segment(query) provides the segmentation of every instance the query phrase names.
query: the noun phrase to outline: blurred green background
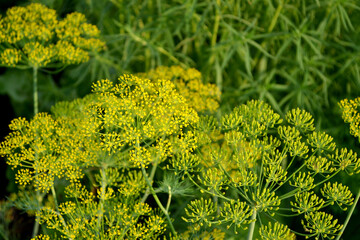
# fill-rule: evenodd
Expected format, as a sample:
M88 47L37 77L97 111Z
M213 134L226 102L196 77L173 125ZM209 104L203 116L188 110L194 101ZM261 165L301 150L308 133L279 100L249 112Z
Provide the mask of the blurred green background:
M279 113L283 115L289 108L300 107L312 113L318 126L332 135L339 146L345 146L355 149L359 152L357 140L350 136L348 127L341 118L337 104L341 99L358 97L360 92L360 2L356 0L216 0L174 0L170 1L152 0L75 0L9 1L1 0L1 15L5 14L7 8L18 5L25 5L31 2L40 2L51 8L55 9L60 17L64 17L67 13L77 11L85 14L89 22L98 26L107 45L107 49L86 63L68 67L56 74L39 72L40 111L48 111L55 102L77 98L89 93L93 82L103 78L115 79L122 73L144 72L161 65L178 65L197 68L203 75L204 81L214 83L222 90L221 112L225 112L251 99L265 100ZM7 126L13 117L22 116L29 118L33 115L32 100L32 72L1 67L0 72L0 92L2 113L0 133L2 139L8 132ZM4 176L1 180L2 197L15 189ZM352 224L345 232L344 239L356 233L356 224ZM358 181L349 182L347 176L342 176L342 181L354 189ZM1 164L3 176L6 166L3 160ZM357 210L353 220L360 216ZM340 221L346 216L339 215Z

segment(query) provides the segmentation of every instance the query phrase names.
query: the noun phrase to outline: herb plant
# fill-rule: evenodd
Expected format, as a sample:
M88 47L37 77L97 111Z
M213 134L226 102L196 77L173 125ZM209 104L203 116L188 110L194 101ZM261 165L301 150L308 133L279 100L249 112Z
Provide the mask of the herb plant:
M0 21L0 59L2 66L23 69L32 69L33 73L33 84L34 114L38 114L38 69L49 69L52 71L59 71L69 65L82 63L89 60L89 55L100 51L104 49L105 43L99 39L100 33L97 27L86 22L85 15L76 12L69 14L62 20L58 20L55 10L48 8L41 4L33 3L23 7L17 6L7 10L6 14Z
M52 109L52 114L39 113L30 121L20 118L14 120L10 125L12 132L1 145L1 154L7 156L7 162L16 172L16 181L23 191L42 193L38 196L32 195L24 197L19 195L14 204L30 212L36 212L37 222L51 229L57 230L57 234L70 239L78 239L155 238L165 230L165 220L174 233L168 210L169 205L163 206L154 191L152 184L158 166L169 157L185 154L193 150L196 145L193 132L182 131L190 124L194 124L199 120L195 110L187 105L187 101L175 90L175 86L170 80L158 79L153 81L123 74L115 85L110 80L102 80L93 85L93 94L71 102L58 103ZM159 206L160 210L155 211L145 202L151 194ZM61 185L65 186L64 194L66 201L58 203L57 189ZM49 193L51 197L48 204L42 201ZM198 71L192 70L194 79L198 78ZM192 78L191 74L187 74L188 79ZM33 237L37 235L35 227Z
M207 115L197 112L180 93L176 88L190 88L197 97L202 88L193 88L182 81L197 82L201 75L195 70L185 70L178 67L157 69L159 75L163 69L165 78L155 76L155 72L121 76L116 83L104 79L93 84L93 93L71 102L60 102L53 107L50 113L39 113L29 121L23 118L14 119L10 125L11 133L1 144L0 153L7 158L7 163L16 171L16 181L21 190L12 200L13 204L31 214L36 214L41 233L34 227L33 239L51 239L55 238L78 239L156 239L163 235L173 239L188 239L207 238L222 239L243 234L243 229L247 229L247 239L253 239L257 232L261 239L272 239L276 236L282 239L294 239L295 235L327 239L336 238L343 227L329 212L328 205L336 205L344 211L353 204L354 198L348 187L332 179L341 171L351 174L359 172L360 162L354 151L344 148L338 149L331 136L315 129L312 116L304 110L294 109L286 114L285 121L265 102L254 100L238 107L221 117L219 123L212 114L212 104L206 111ZM302 216L303 232L296 232L283 222L285 217L292 218ZM187 198L188 203L184 212L177 210L174 204ZM145 78L146 74L153 76L152 80ZM211 89L217 90L215 86L207 85Z
M299 1L287 0L247 1L229 0L193 1L123 1L119 0L101 1L40 1L48 6L36 3L10 8L0 18L0 64L8 70L0 78L0 93L12 93L10 69L32 70L34 116L28 119L21 117L14 119L9 126L10 132L0 145L0 154L12 170L18 189L0 204L0 236L5 239L17 239L16 234L9 232L11 212L18 209L30 217L33 240L48 239L299 239L339 239L349 232L360 196L358 181L360 162L353 144L347 141L336 144L343 136L345 124L337 123L338 108L333 107L340 98L356 96L360 85L359 70L359 4L356 0ZM78 99L56 103L47 114L39 111L38 81L51 74L51 88L58 89L62 99ZM358 98L339 102L344 121L350 125L350 134L360 139L358 106L360 102ZM116 81L111 80L118 72L125 73ZM51 105L45 99L40 108ZM12 79L24 81L16 73ZM87 23L87 18L98 26ZM319 130L325 125L327 132ZM87 94L91 85L93 93Z

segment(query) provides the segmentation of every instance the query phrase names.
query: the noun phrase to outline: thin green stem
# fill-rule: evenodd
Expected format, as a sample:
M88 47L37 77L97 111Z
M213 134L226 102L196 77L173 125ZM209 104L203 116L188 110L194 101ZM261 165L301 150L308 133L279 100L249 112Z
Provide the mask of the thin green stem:
M38 234L39 230L39 217L40 216L36 215L35 223L34 223L32 235L33 238ZM42 203L43 197L38 190L37 192L36 190L36 196L37 202L39 205L39 209L41 204Z
M281 201L282 200L289 198L293 196L294 196L297 192L302 191L298 188L295 189L279 197Z
M38 233L39 231L39 222L40 218L37 214L36 216L35 223L34 223L32 235L33 239ZM37 210L39 211L41 207L44 196L44 194L40 194L42 193L38 190L36 190L36 200L38 205L38 209ZM34 163L36 163L38 159L38 154L35 154L35 159ZM38 171L36 167L35 170L36 174L38 174Z
M202 187L194 181L194 180L189 173L186 173L191 182L200 189L201 192L205 192L213 196L217 196L230 202L231 201L233 200L231 199L226 197L221 194L217 193L219 194L217 195L213 192L207 190Z
M332 174L332 175L317 183L314 187L316 187L322 184L323 183L328 181L340 172L341 170L340 169L338 170Z
M215 11L215 18L214 27L212 32L211 45L211 51L212 51L211 55L209 59L209 66L213 66L213 65L215 61L216 79L216 84L220 91L222 91L222 84L223 80L222 79L222 75L218 59L215 52L214 53L215 46L217 42L219 27L221 15L220 17L220 6L221 2L220 0L216 0Z
M246 194L245 190L244 192L241 192L241 189L234 187L231 185L230 186L232 187L245 199L249 202L251 202L247 195ZM220 167L223 172L228 178L231 182L235 182L234 181L227 171L225 170L221 164L219 164Z
M104 202L106 187L106 173L104 167L101 167L101 178L100 195L100 199L99 203L100 203L99 217L97 223L99 229L100 227L100 226L103 222L104 206Z
M56 210L56 211L60 211L58 209L58 203L55 189L53 185L51 187L51 192L53 197Z
M149 178L150 182L152 182L158 165L158 158L154 163L154 164L151 170ZM150 195L150 188L148 187L145 192L144 196L142 197L141 202L144 203L149 195Z
M274 14L268 29L269 34L271 32L272 32L277 22L279 16L283 7L283 2L281 1L278 6L276 10L275 14Z
M57 197L56 192L53 184L51 187L51 192L54 199L55 206L56 212L57 216L58 215L61 222L64 227L64 228L68 235L68 233L67 225L63 217L60 213L59 211ZM73 239L69 237L69 240L71 240Z
M38 76L37 78L38 73L38 69L37 67L33 67L33 93L34 109L34 115L35 115L39 112L38 103Z
M253 212L251 219L252 221L249 227L249 231L248 233L247 240L252 240L253 238L253 236L255 228L256 218L257 212L255 208L254 207Z
M301 166L288 177L287 178L283 183L282 181L282 185L281 183L275 190L272 191L276 192L280 187L284 186L286 182L287 182L298 172L307 164L305 163L304 162Z
M176 231L172 223L171 219L169 215L169 213L162 204L157 195L156 194L155 190L154 190L143 165L141 165L141 169L146 182L149 188L151 193L159 207L166 217L171 231L174 235L176 238L177 234Z
M172 186L168 186L169 195L166 207L166 211L168 211L170 206L172 196L171 187Z
M356 207L360 197L360 187L359 187L357 195L355 200L351 208L343 225L343 226L335 240L340 240L340 238L345 230L345 229L347 226L349 222L354 210Z

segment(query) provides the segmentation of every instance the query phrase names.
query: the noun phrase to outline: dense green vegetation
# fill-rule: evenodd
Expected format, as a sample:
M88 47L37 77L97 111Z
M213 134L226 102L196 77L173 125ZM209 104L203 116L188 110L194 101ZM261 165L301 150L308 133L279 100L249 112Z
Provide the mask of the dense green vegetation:
M225 0L145 1L44 0L40 1L14 1L3 9L0 25L0 57L2 69L0 77L0 93L9 97L17 119L11 123L8 137L3 139L0 152L9 166L7 172L9 183L6 195L11 197L2 205L0 233L4 239L29 238L42 233L37 239L59 238L82 239L157 238L164 235L168 238L235 239L273 239L274 235L286 239L301 238L304 234L319 239L336 238L351 239L357 229L355 223L347 219L358 217L359 176L358 141L351 134L358 138L357 100L350 101L360 95L360 3L355 0ZM32 236L17 231L10 219L28 215ZM38 6L11 10L15 6L30 6L31 2L44 3L44 9ZM315 228L320 225L324 227L323 232ZM8 129L9 122L1 128Z

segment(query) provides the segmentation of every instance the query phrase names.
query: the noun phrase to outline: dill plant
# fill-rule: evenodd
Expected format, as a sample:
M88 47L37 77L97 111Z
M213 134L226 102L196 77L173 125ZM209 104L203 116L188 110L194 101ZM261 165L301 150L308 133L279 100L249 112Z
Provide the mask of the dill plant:
M12 131L1 145L1 154L7 157L7 162L16 172L16 181L21 190L14 198L13 204L30 213L36 213L37 221L43 228L43 235L34 234L34 239L58 238L77 239L155 239L167 229L176 235L169 211L172 196L176 196L178 188L172 185L164 190L169 194L166 205L160 200L153 185L157 171L162 171L163 162L181 155L189 155L197 145L195 135L188 127L200 121L197 112L187 104L187 100L176 91L174 83L167 79L158 79L152 80L129 75L122 75L115 84L107 79L93 84L93 93L71 102L60 102L52 108L51 113L39 113L29 121L23 118L14 119L9 126ZM40 192L42 197L49 199L40 205L35 200L34 191ZM199 73L193 69L185 76L189 79L199 79ZM146 201L151 194L159 208L152 208ZM28 193L25 198L21 193Z
M33 82L34 114L38 114L38 71L60 71L69 65L82 63L88 61L90 56L104 49L105 47L105 42L99 39L100 35L99 29L94 25L87 23L86 17L82 13L74 12L66 15L64 19L59 20L56 11L38 3L32 3L26 6L16 6L7 10L5 16L0 18L0 60L2 66L21 69L32 69L33 73Z
M33 73L33 94L34 116L39 112L38 87L38 71L43 70L60 71L70 64L77 64L88 61L90 55L102 50L105 46L105 43L99 39L100 33L97 27L91 24L87 23L84 15L76 12L69 14L62 20L58 20L56 11L38 3L33 3L24 7L20 6L13 7L7 10L5 16L0 18L0 59L2 66L7 67L21 69L32 69ZM40 205L43 199L41 194L37 193L36 199ZM48 186L41 186L42 183L37 183L37 190L44 190ZM29 170L23 170L23 175L28 176L31 174ZM39 140L38 132L34 132L34 138ZM36 233L38 228L37 224L34 225L34 233ZM40 161L37 155L35 155L36 162ZM43 120L40 116L37 120L42 121Z
M207 113L205 112L214 113L219 108L220 94L220 90L216 85L208 83L203 83L202 76L200 72L193 68L186 69L180 66L173 66L169 67L161 66L149 71L145 73L136 74L140 77L148 78L154 81L156 80L163 79L171 80L174 83L177 90L187 101L190 107L194 108L197 112L202 113Z
M304 236L316 239L334 239L339 233L343 227L329 212L327 206L336 205L342 210L346 211L354 202L353 196L348 187L333 180L334 176L341 172L345 172L350 175L359 172L360 161L355 152L346 148L337 148L332 137L324 132L315 129L312 116L307 112L298 108L288 111L283 120L267 103L257 100L253 100L236 108L230 113L223 116L220 120L220 127L215 119L205 118L201 125L207 126L198 128L207 134L199 135L200 139L209 138L209 132L216 132L218 138L214 141L197 141L205 145L200 145L192 157L198 159L195 162L181 159L177 162L172 162L172 167L176 173L190 180L200 191L203 197L192 200L186 208L183 220L190 224L190 231L195 238L202 232L217 228L222 229L230 236L240 234L239 229L248 230L247 239L253 239L256 229L262 239L295 239L295 235ZM282 222L287 218L300 218L304 231L297 233ZM230 227L233 233L229 232Z
M162 237L173 239L225 239L231 237L241 237L246 229L248 239L294 239L296 235L317 239L333 239L340 236L345 226L339 223L329 211L328 206L334 205L345 211L350 207L352 213L354 200L352 193L346 185L336 182L333 177L342 171L350 175L359 173L360 161L355 152L346 148L338 148L331 137L326 133L315 129L313 117L305 110L295 109L287 112L284 119L263 101L253 100L236 108L218 120L214 116L217 104L206 105L209 99L217 103L219 96L216 86L201 83L201 74L194 69L183 69L179 67L162 67L151 72L134 75L123 75L115 82L106 79L94 83L92 93L82 98L69 102L60 102L53 106L50 113L39 113L30 120L23 118L14 119L9 126L11 132L0 146L0 153L16 173L15 179L21 191L11 197L10 202L31 214L35 214L41 227L41 233L34 229L33 239L158 239ZM283 222L287 219L298 218L305 231L297 232ZM184 212L177 210L179 202L184 200L188 202ZM205 104L191 105L191 99L199 98L196 102ZM44 201L38 201L39 195Z
M360 98L356 98L352 100L344 99L342 100L338 103L342 112L342 117L345 123L349 123L350 127L350 134L358 138L359 143L360 141L359 135L360 131L359 125L360 123L360 119L359 108ZM359 200L360 196L360 187L357 183L358 190L357 188L357 194L353 205L345 221L345 228L348 224L357 204ZM353 168L359 169L360 167L360 163L358 162L355 164L348 160L345 163ZM341 232L337 238L339 240L341 236L344 231L344 227ZM358 169L357 173L359 173L360 172Z
M259 99L268 101L276 111L283 113L294 107L306 108L316 117L326 116L327 120L321 123L325 124L336 119L332 106L339 100L332 96L357 96L360 80L358 73L359 65L358 57L359 33L359 2L355 0L305 0L301 1L287 0L246 1L238 0L211 0L163 1L151 0L142 2L134 1L112 0L104 3L77 1L77 8L87 6L93 16L99 16L100 24L111 40L111 45L116 56L121 56L117 62L122 68L131 72L148 71L160 65L170 65L174 64L194 67L201 71L206 80L217 84L220 90L224 90L223 98L230 109L250 99Z

